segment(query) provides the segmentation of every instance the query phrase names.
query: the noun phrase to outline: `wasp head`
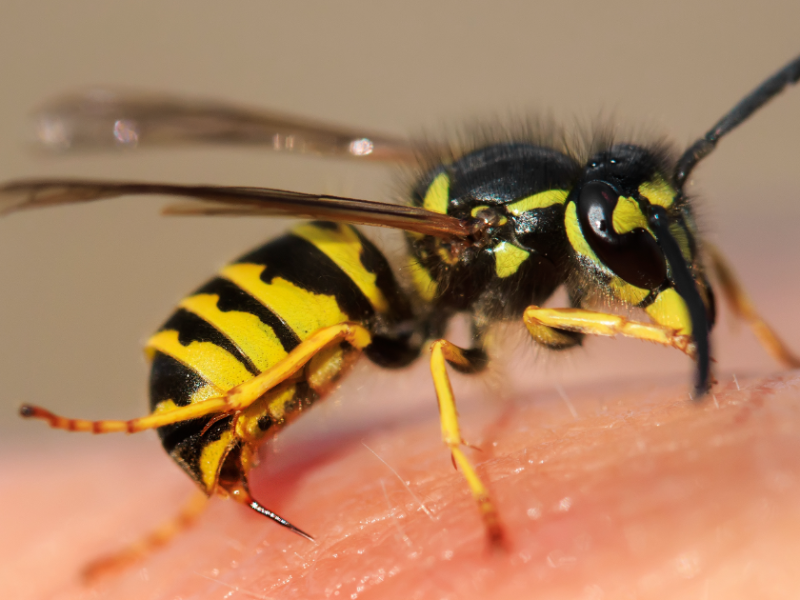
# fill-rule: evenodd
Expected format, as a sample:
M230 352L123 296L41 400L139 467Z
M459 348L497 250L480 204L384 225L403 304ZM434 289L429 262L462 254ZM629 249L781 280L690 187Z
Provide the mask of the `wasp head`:
M634 145L617 145L592 157L586 166L581 181L569 194L565 214L567 236L583 273L618 302L643 308L655 322L692 338L698 363L696 396L704 394L709 384L709 348L708 335L714 319L713 298L699 261L691 211L682 193L670 184L672 177L656 152Z

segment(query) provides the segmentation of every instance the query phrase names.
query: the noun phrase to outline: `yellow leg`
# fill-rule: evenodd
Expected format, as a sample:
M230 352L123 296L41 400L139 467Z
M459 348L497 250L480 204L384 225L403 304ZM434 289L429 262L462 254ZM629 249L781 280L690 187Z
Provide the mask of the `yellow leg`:
M317 331L295 348L283 359L262 373L232 389L224 396L210 398L189 405L152 413L145 417L126 421L120 420L104 420L98 421L64 418L39 407L24 404L20 409L21 417L36 418L48 421L52 428L97 433L126 432L131 433L163 426L217 413L233 414L245 409L272 388L296 375L317 353L331 344L346 341L360 351L371 342L371 335L364 327L353 323L342 323Z
M694 348L691 336L679 335L673 329L659 325L629 320L622 316L575 308L542 308L530 305L525 311L523 319L531 334L536 337L542 326L593 335L613 336L620 335L653 342L678 349L694 358Z
M141 560L154 551L165 545L179 533L191 527L204 510L207 504L207 496L201 492L197 492L178 514L145 537L125 548L117 552L94 561L83 570L83 577L89 584L102 576L125 568Z
M778 361L791 368L800 368L800 360L785 344L768 324L758 314L753 303L742 287L729 265L717 248L705 242L704 249L710 259L712 269L721 287L723 294L736 315L747 323L764 349Z
M461 448L464 443L461 436L454 396L445 364L449 363L462 372L474 371L479 369L477 360L469 358L462 349L443 339L434 341L431 347L431 371L438 400L443 440L450 450L454 462L461 471L466 479L473 496L477 502L492 545L502 546L504 537L496 510L491 500L487 489ZM480 363L486 360L483 356L479 359Z

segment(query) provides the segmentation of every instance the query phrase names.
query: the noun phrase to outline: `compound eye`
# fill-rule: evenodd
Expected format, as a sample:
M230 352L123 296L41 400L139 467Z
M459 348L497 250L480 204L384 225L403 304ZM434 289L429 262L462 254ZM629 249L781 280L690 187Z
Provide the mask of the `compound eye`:
M666 280L666 262L659 246L651 234L645 228L636 228L620 235L614 228L613 217L618 202L619 194L611 185L604 182L594 181L583 186L577 201L577 216L584 238L603 264L628 283L646 289L655 289Z

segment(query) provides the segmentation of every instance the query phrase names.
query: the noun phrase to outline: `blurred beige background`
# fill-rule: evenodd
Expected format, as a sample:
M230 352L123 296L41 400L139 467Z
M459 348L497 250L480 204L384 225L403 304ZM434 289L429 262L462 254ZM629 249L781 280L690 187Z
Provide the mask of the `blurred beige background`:
M96 83L222 98L395 133L419 133L479 118L546 110L565 120L614 113L620 121L666 133L683 146L705 131L746 92L800 51L800 2L691 1L669 2L405 2L381 5L373 2L221 3L192 1L119 3L75 0L45 4L5 1L0 18L0 178L65 176L264 186L383 199L393 190L391 171L381 167L239 149L186 149L69 157L43 157L31 152L29 110L53 94ZM145 410L146 368L140 347L180 298L232 258L273 235L286 225L265 220L159 218L158 200L132 200L30 213L0 220L0 430L7 439L56 439L40 425L20 422L15 414L19 402L35 402L73 416L130 418ZM800 320L792 312L798 301L787 292L800 273L800 242L796 240L800 211L800 89L790 90L721 144L720 149L696 173L696 191L704 193L699 210L709 234L730 254L765 313L800 348ZM688 379L685 362L651 349L615 341L612 354L590 349L567 362L562 379L613 375L624 370L625 357L653 351L652 372L670 368ZM774 368L767 359L751 359L752 339L716 345L722 370ZM533 379L544 372L530 367Z

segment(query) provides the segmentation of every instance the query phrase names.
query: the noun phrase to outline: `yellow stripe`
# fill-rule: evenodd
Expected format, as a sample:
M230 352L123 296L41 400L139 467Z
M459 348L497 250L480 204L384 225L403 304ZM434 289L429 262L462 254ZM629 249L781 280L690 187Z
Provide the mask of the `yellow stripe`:
M685 260L689 264L691 264L693 260L688 233L685 228L678 223L671 223L669 227L670 232L677 243Z
M653 303L645 309L647 313L656 323L676 330L678 334L685 335L691 335L692 331L691 317L685 302L681 296L673 289L669 288L661 292Z
M208 443L203 447L199 460L199 467L204 485L209 493L215 488L221 463L227 455L233 439L233 434L231 430L227 430L222 433L220 438L214 442Z
M614 297L619 300L628 304L635 305L643 301L649 295L650 290L640 288L629 283L620 278L615 276L610 282L610 286Z
M563 204L566 200L569 193L567 190L557 189L552 189L529 196L518 201L507 205L506 208L512 215L519 216L524 213L532 210L544 208L557 204Z
M571 202L567 207L565 217L565 223L568 240L576 252L590 259L604 270L607 270L595 254L586 241L582 233L577 217L577 210L575 202Z
M620 196L612 217L612 225L617 234L622 235L638 228L644 229L652 233L637 201L632 198Z
M262 272L267 268L263 265L240 263L229 265L222 270L221 275L241 288L268 308L293 330L300 340L304 340L321 328L350 320L348 316L341 310L333 296L312 293L293 284L279 277L274 278L270 283L265 283L261 278Z
M377 276L366 269L361 261L363 246L354 229L348 226L337 226L336 230L320 228L311 224L304 224L293 228L292 233L304 239L315 246L333 261L359 288L377 312L382 313L388 311L388 302L376 283Z
M501 242L493 247L493 253L495 257L496 264L495 266L497 275L501 278L509 277L517 272L520 266L530 255L530 253L512 244L505 242Z
M446 173L442 172L433 181L427 190L423 202L423 207L428 210L446 215L449 203L449 179Z
M655 180L641 184L638 189L639 193L647 199L652 204L658 205L668 209L673 203L677 192L665 181L660 177Z
M638 304L649 294L648 290L631 285L620 278L604 265L592 250L583 236L577 217L577 211L575 203L570 203L566 208L565 222L568 238L570 243L576 252L592 260L600 269L613 277L609 283L610 291L616 299L629 304Z
M209 384L201 387L190 396L189 404L201 402L210 398L218 398L222 393L220 389L213 385ZM171 398L158 403L151 413L153 415L157 415L168 412L179 408Z
M188 310L209 323L229 339L246 355L259 371L263 371L284 357L287 353L272 328L264 323L255 315L240 311L221 311L218 307L219 295L199 294L184 299L180 304L181 308Z
M155 334L147 343L148 349L159 351L177 360L198 373L208 381L224 392L254 377L241 362L224 349L210 342L200 342L194 341L185 346L178 341L179 333L174 330L164 330Z

